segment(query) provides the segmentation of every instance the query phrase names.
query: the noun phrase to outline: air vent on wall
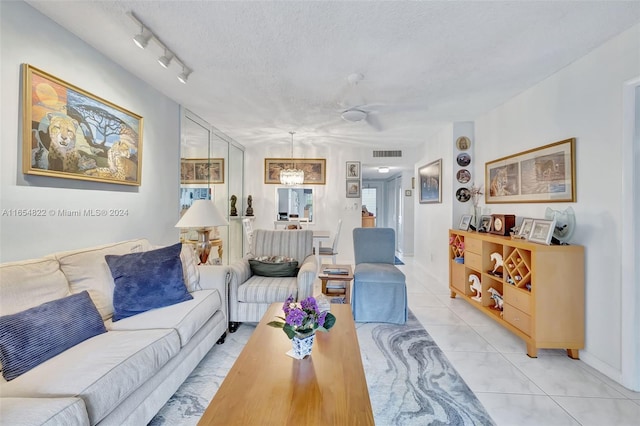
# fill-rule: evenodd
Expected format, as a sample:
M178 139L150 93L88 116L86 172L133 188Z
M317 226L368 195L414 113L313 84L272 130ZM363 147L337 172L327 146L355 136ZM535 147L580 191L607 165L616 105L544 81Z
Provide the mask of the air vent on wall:
M373 153L373 157L402 157L402 151L400 150L374 150Z

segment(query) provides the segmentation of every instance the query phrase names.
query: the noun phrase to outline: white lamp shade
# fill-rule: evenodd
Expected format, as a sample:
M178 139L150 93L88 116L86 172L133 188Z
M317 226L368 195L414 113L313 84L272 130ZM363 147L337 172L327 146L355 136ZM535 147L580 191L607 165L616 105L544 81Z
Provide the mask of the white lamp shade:
M229 224L225 217L219 211L211 200L195 200L192 205L174 227L181 228L203 228L219 226L227 226Z

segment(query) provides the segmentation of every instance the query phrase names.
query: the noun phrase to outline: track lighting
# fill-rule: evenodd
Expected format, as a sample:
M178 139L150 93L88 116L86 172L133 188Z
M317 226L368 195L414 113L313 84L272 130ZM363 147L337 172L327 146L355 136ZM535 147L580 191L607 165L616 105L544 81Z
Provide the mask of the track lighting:
M174 57L173 53L166 49L164 55L158 58L158 61L160 65L164 68L168 68L171 61Z
M133 39L136 45L142 49L146 48L150 40L155 42L163 51L163 55L158 57L158 63L164 68L169 69L171 62L176 62L178 66L182 68L182 72L177 77L181 83L186 84L189 77L193 70L191 69L179 59L177 55L167 48L165 44L147 27L135 16L133 12L129 12L128 14L131 18L140 28L140 33L134 36Z
M183 66L183 72L177 76L178 79L181 83L186 84L189 76L191 74L192 70L188 69L189 68Z
M135 36L134 36L133 40L136 45L142 49L145 49L152 35L151 33L147 33L145 36L145 30L144 26L143 26L140 33Z
M164 55L163 55L158 58L158 62L162 68L169 68L169 65L174 56L173 53L166 49L164 51Z

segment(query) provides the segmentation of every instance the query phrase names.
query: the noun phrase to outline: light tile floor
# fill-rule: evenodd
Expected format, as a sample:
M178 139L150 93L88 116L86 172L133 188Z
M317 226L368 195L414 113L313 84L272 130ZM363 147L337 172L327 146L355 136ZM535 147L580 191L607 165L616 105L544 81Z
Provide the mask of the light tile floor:
M451 299L447 283L440 283L414 262L412 257L403 258L405 265L399 267L406 275L410 309L435 340L499 426L550 425L640 426L640 393L628 390L579 360L570 359L564 350L539 350L537 359L527 357L525 343L461 299Z

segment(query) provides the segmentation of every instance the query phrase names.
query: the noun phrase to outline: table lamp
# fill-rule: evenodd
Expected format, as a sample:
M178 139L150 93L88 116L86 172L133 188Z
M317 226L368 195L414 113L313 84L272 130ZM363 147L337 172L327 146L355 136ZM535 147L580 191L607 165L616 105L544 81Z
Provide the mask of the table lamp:
M211 248L209 235L211 227L224 226L228 226L229 224L225 217L219 211L211 200L195 200L189 209L183 215L175 226L178 228L195 228L198 234L197 251L201 264L206 264Z

